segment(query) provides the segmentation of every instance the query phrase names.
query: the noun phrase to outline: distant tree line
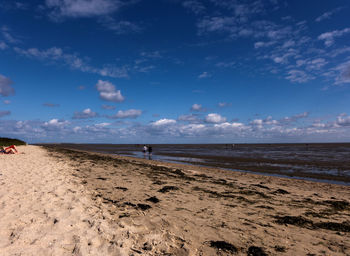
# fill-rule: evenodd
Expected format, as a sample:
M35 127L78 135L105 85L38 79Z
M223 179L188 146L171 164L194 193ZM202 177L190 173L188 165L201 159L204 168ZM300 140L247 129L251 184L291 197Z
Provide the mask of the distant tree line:
M0 146L5 146L14 145L18 146L19 145L26 145L26 142L23 141L18 139L4 138L0 137Z

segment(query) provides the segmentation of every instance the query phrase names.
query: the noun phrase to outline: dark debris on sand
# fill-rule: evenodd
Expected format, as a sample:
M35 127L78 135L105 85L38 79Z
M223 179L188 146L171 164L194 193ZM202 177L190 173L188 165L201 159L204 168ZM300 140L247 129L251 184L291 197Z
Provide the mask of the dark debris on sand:
M215 249L221 250L232 253L236 253L238 250L235 246L227 242L223 241L210 241L210 247L217 248Z
M247 256L267 256L267 255L261 247L251 246L248 249Z
M156 197L155 196L151 197L145 200L153 203L157 203L161 201Z
M316 223L301 216L276 216L275 215L276 223L281 224L289 224L297 226L304 228L313 229L324 229L333 231L344 232L350 232L350 222L345 222L345 221L341 223L331 222L318 222Z
M166 193L173 190L179 190L179 188L175 186L165 186L159 190L157 191L161 193Z

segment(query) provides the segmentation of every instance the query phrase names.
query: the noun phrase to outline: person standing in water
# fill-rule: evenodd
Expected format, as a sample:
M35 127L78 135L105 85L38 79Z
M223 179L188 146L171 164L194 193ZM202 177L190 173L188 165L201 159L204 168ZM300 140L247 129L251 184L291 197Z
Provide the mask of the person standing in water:
M148 149L146 145L143 146L143 151L142 149L144 156L145 156L147 152Z
M152 155L152 150L153 150L151 146L149 144L148 149L148 153L150 158Z

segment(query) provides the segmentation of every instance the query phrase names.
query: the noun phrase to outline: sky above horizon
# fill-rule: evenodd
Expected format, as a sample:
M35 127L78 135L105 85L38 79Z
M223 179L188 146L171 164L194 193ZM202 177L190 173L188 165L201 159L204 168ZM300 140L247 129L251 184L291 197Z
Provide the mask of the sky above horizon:
M350 142L350 2L346 0L323 1L277 0L128 0L36 0L24 1L0 0L0 137L9 137L22 139L30 143L53 142L99 143L230 143L326 142Z

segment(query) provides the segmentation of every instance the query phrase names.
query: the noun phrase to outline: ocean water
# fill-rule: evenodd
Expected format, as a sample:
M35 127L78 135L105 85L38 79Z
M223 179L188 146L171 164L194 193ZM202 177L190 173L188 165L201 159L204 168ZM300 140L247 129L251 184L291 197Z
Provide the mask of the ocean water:
M325 143L315 144L310 144L190 144L151 144L153 151L151 156L142 153L143 145L127 144L57 144L54 146L79 149L103 153L150 159L168 162L181 163L222 168L235 171L242 171L256 173L260 173L277 176L299 178L322 181L341 184L350 185L350 143Z

